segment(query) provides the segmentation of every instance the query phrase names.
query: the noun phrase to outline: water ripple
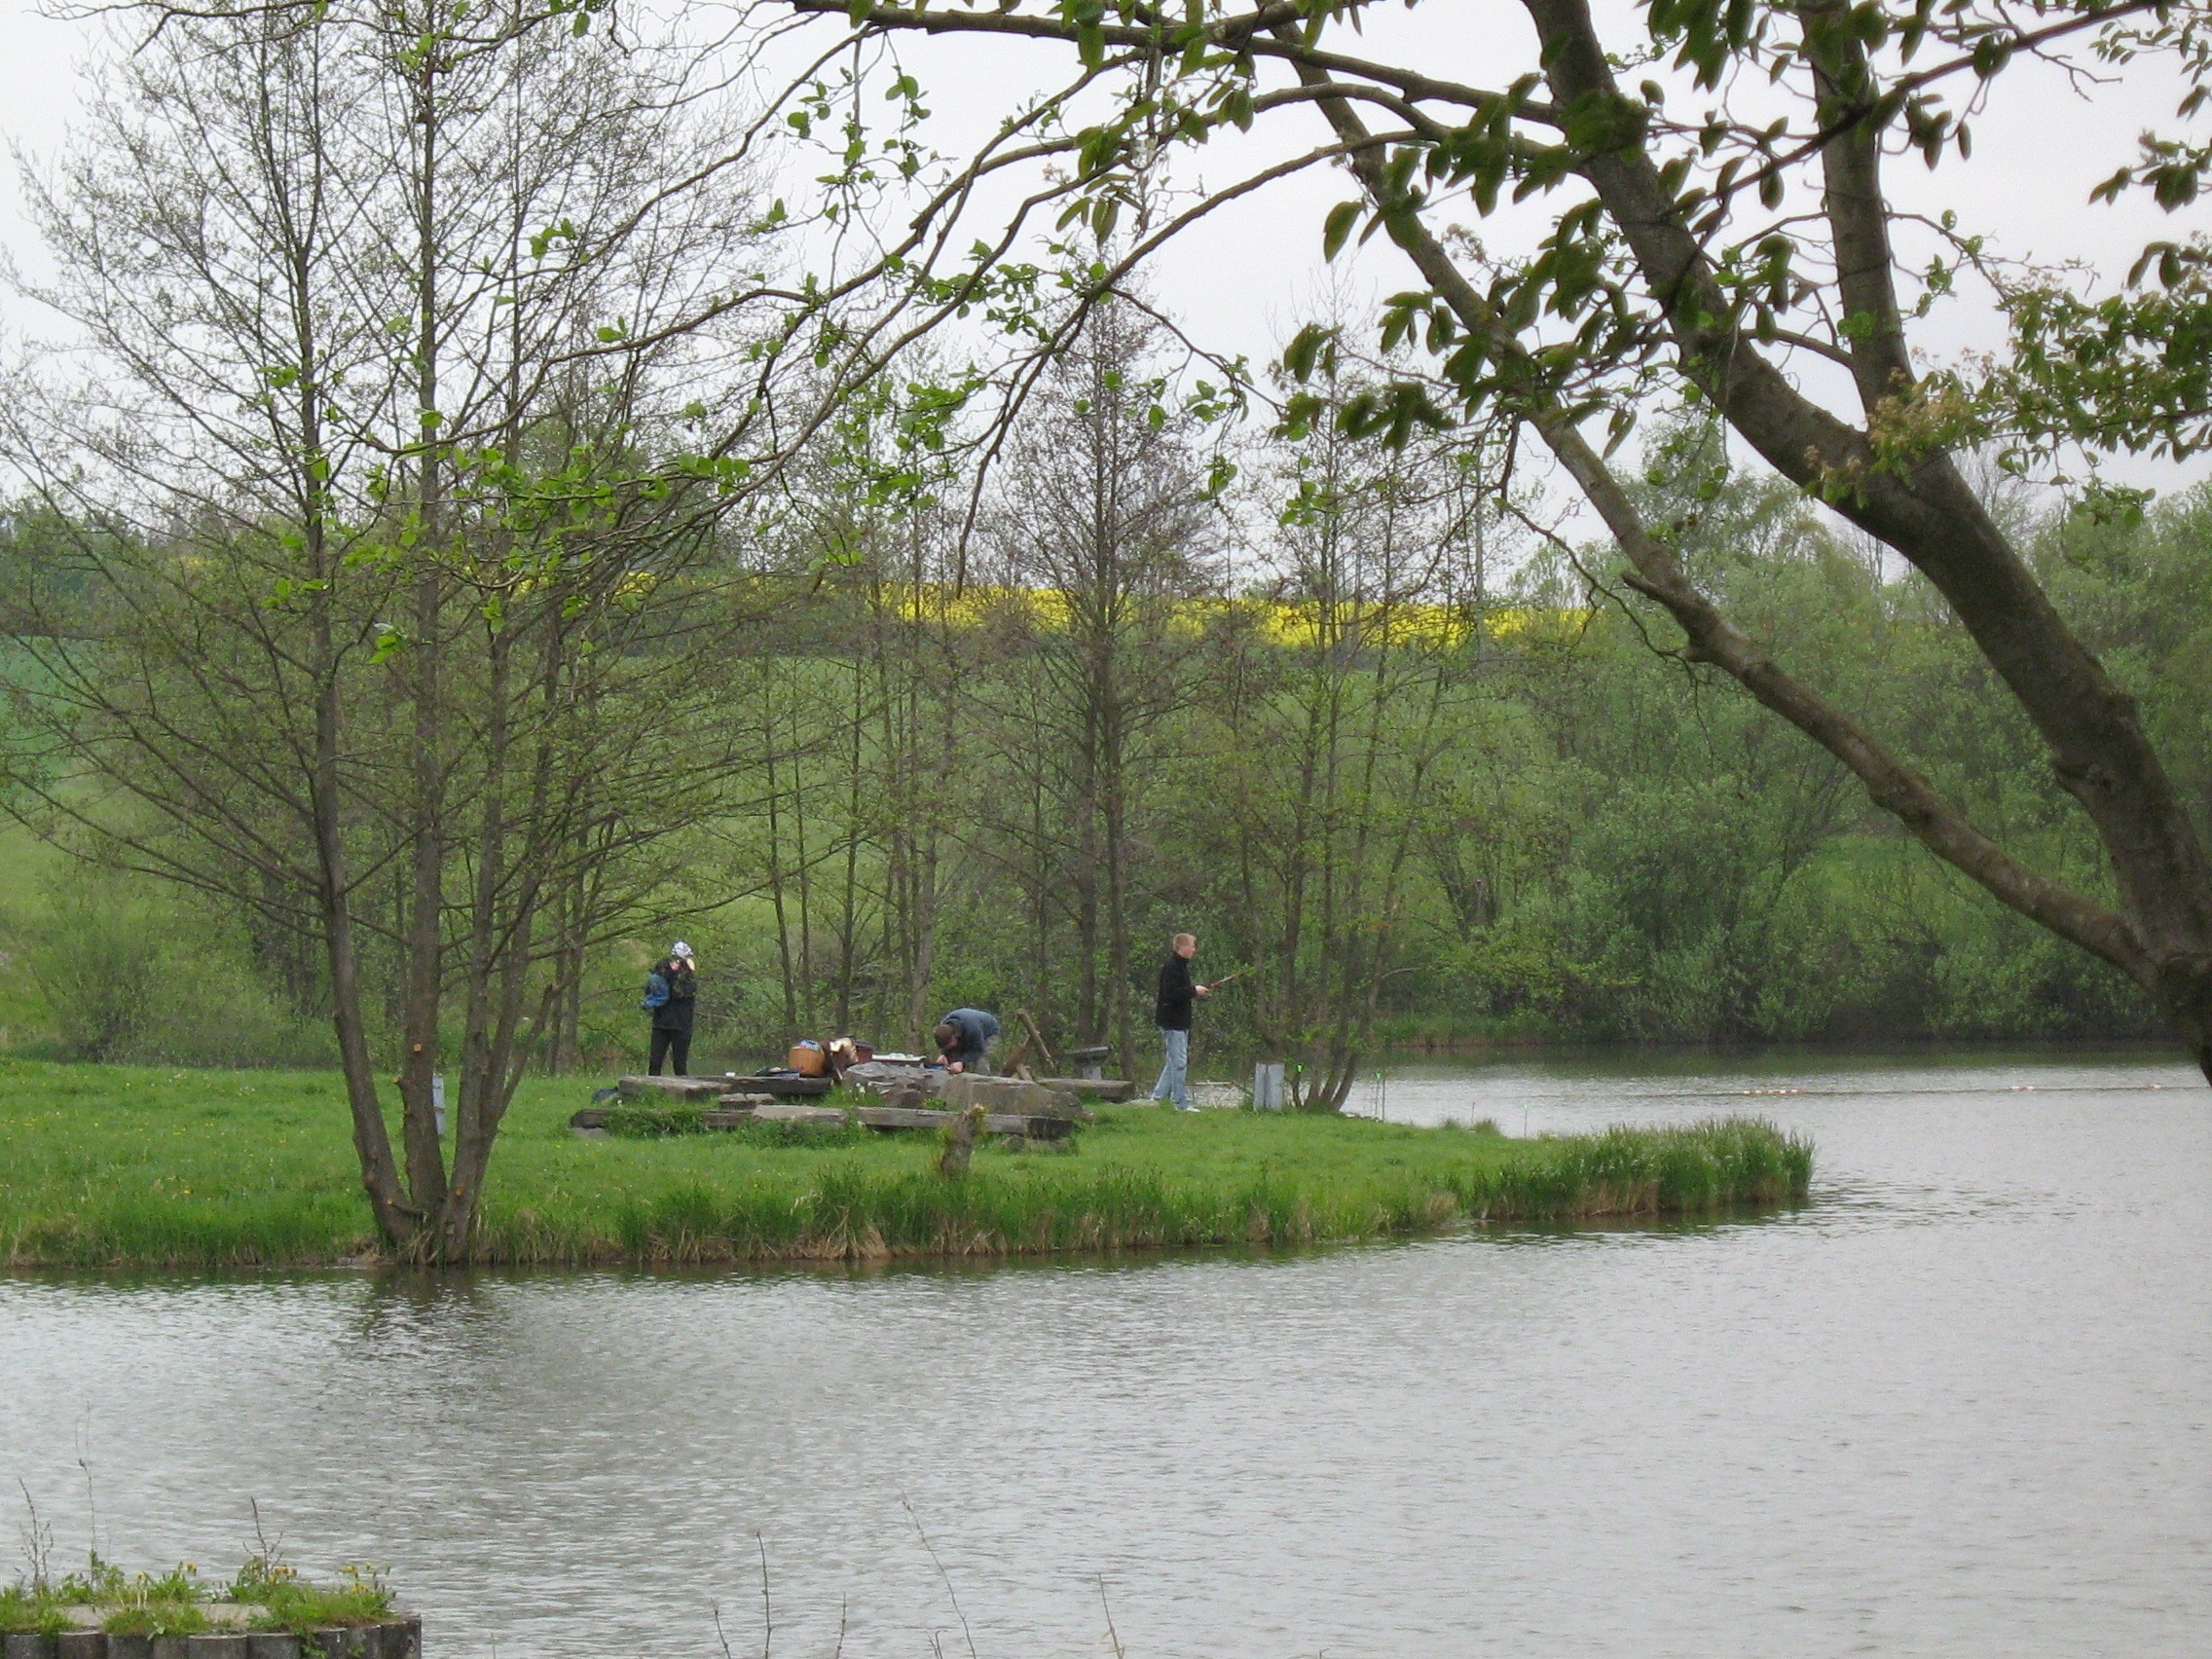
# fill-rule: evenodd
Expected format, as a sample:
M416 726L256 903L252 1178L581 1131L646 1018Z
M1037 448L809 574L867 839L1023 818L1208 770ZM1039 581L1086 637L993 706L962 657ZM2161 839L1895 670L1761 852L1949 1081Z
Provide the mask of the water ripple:
M985 1654L1104 1653L1100 1579L1126 1650L1141 1655L1818 1652L2107 1654L2212 1650L2212 1310L2200 1271L2212 1245L2212 1116L2160 1066L2019 1058L1943 1065L1915 1062L1645 1074L1518 1066L1391 1078L1382 1095L1390 1115L1479 1111L1518 1132L1754 1109L1816 1142L1815 1201L1772 1216L1604 1229L1488 1230L1393 1246L950 1271L0 1280L0 1484L25 1483L72 1550L85 1547L89 1468L103 1549L139 1565L240 1556L253 1500L313 1568L365 1557L389 1566L427 1614L436 1655L715 1656L715 1606L739 1652L758 1643L759 1538L767 1545L779 1653L829 1653L843 1616L852 1659L966 1650L926 1530Z

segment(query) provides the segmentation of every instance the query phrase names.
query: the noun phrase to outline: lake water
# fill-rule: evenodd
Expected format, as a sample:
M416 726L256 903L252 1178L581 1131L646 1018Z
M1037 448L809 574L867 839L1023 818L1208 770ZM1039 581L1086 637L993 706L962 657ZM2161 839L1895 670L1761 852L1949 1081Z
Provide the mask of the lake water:
M1354 1103L1400 1120L1493 1116L1511 1133L1756 1110L1816 1138L1820 1161L1811 1207L1775 1219L1707 1226L1480 1235L1276 1258L890 1272L489 1277L430 1284L355 1275L144 1282L0 1278L0 1484L28 1486L69 1555L85 1548L88 1473L102 1550L140 1567L181 1558L229 1571L251 1538L248 1499L311 1570L360 1558L387 1566L426 1619L432 1656L719 1655L713 1605L736 1653L759 1653L762 1546L782 1655L871 1655L968 1654L993 1659L1109 1653L1108 1612L1129 1655L2187 1654L2212 1651L2212 1090L2159 1054L1604 1063L1557 1060L1399 1071Z

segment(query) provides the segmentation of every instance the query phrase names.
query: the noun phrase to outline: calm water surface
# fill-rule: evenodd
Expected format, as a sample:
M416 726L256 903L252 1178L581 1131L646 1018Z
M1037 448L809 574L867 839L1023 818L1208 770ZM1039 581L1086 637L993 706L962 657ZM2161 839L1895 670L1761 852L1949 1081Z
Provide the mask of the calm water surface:
M363 1558L391 1567L444 1655L715 1655L714 1603L737 1652L760 1650L758 1538L766 1544L780 1655L846 1654L968 1653L952 1594L984 1659L1108 1652L1107 1607L1130 1655L1775 1654L2187 1654L2212 1651L2212 1090L2161 1057L1508 1064L1398 1072L1359 1103L1397 1119L1493 1116L1512 1133L1756 1109L1816 1138L1821 1161L1813 1206L1782 1219L1696 1228L1481 1236L1286 1258L938 1272L541 1276L408 1285L354 1275L242 1281L0 1280L0 1484L28 1486L71 1553L85 1545L88 1468L102 1548L138 1566L183 1558L228 1570L250 1538L249 1498L311 1569Z

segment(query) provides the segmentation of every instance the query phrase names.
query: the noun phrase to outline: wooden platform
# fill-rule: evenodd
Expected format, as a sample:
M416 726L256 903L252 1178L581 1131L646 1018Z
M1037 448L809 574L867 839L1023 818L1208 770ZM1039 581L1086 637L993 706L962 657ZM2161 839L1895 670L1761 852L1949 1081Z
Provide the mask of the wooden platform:
M704 1101L734 1093L760 1093L783 1099L810 1099L828 1094L836 1087L832 1079L767 1076L710 1077L657 1077L631 1075L620 1078L615 1087L623 1098L660 1098L669 1102ZM1033 1080L1042 1087L1112 1102L1125 1101L1133 1096L1137 1086L1128 1079L1096 1079L1074 1077L1040 1077Z
M840 1109L788 1102L749 1103L709 1108L700 1113L701 1125L710 1130L729 1130L753 1122L793 1124L830 1128L841 1127L852 1120ZM959 1115L948 1110L867 1106L851 1115L863 1125L881 1131L920 1130L940 1131ZM1020 1136L1036 1140L1056 1140L1071 1134L1078 1125L1073 1120L1033 1114L992 1113L985 1116L981 1127L986 1134ZM572 1133L585 1138L605 1138L610 1107L586 1107L575 1112L569 1123Z

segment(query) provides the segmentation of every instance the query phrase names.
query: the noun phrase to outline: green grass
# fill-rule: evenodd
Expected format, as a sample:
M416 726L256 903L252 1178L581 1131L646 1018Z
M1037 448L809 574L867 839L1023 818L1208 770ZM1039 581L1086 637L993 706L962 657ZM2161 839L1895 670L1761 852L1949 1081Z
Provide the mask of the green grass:
M71 1612L85 1610L97 1627L114 1636L187 1637L215 1628L208 1609L220 1603L251 1610L243 1619L222 1621L230 1628L305 1633L329 1627L373 1624L392 1615L392 1592L373 1570L350 1567L343 1586L319 1586L303 1579L293 1567L263 1555L250 1560L228 1585L203 1583L192 1564L181 1564L163 1575L130 1575L94 1554L86 1571L52 1580L21 1580L0 1592L0 1634L55 1635L86 1625Z
M1011 1152L986 1143L965 1180L937 1175L930 1136L721 1134L579 1141L565 1126L589 1088L578 1080L532 1079L516 1102L494 1162L477 1254L485 1263L562 1264L868 1259L1312 1242L1408 1235L1473 1222L1565 1222L1613 1216L1694 1214L1801 1201L1810 1179L1811 1147L1762 1122L1729 1119L1684 1127L1512 1140L1488 1129L1424 1129L1353 1119L1107 1107L1069 1151ZM17 1267L183 1268L367 1263L378 1256L336 1076L324 1073L175 1070L0 1060L0 1262Z
M394 1598L378 1576L360 1567L347 1568L348 1583L339 1587L318 1586L306 1580L289 1567L261 1557L250 1560L224 1593L228 1601L252 1606L257 1610L250 1622L254 1629L303 1633L330 1627L371 1624L391 1615Z

